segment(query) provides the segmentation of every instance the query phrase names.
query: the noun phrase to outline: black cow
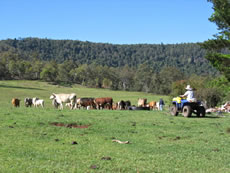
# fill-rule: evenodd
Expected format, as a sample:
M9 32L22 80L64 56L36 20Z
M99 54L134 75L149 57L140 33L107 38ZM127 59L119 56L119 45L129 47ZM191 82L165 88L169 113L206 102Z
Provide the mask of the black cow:
M131 106L131 102L128 100L129 101L125 101L125 108L127 111L129 106L130 107Z
M122 101L118 102L118 108L121 110L125 110L123 109L127 110L129 106L130 107L131 106L131 102L129 100L127 101L120 100Z
M122 99L119 103L118 101L118 109L123 110L125 109L125 103Z
M32 98L25 98L24 101L25 106L27 107L31 107L33 103L32 100Z

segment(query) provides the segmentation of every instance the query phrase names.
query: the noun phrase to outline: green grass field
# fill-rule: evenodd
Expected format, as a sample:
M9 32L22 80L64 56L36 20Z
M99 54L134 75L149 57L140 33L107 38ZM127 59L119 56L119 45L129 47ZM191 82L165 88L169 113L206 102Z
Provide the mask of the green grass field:
M148 98L149 101L154 100L159 100L161 97L166 100L167 96L157 96L150 94L134 92L113 91L109 90L85 88L80 86L75 86L69 88L51 85L43 82L33 81L0 81L0 172L6 173L31 172L81 173L92 172L103 172L108 173L125 172L138 172L143 173L164 172L203 172L222 172L230 172L230 118L227 114L223 117L219 117L215 114L209 115L205 118L185 118L181 116L175 117L170 116L167 110L163 111L134 111L102 110L68 110L70 109L58 110L53 108L49 99L50 93L66 93L75 92L78 97L100 97L109 96L113 97L114 101L125 100L131 100L132 104L137 104L137 99L143 97ZM26 108L22 103L20 108L14 108L11 104L11 99L16 96L22 100L26 97L34 97L36 96L45 100L45 108ZM87 128L71 128L64 126L55 126L54 123L61 123L65 125L74 124ZM121 144L111 141L115 139L131 142L128 144Z

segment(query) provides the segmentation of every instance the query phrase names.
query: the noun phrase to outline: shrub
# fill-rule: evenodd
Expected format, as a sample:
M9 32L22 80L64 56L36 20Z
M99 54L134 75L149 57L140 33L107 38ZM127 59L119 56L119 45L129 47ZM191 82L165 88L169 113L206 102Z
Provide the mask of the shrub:
M215 88L201 88L196 91L196 98L199 100L205 101L207 105L208 109L210 107L214 107L218 105L222 100L223 98L223 94L219 89Z

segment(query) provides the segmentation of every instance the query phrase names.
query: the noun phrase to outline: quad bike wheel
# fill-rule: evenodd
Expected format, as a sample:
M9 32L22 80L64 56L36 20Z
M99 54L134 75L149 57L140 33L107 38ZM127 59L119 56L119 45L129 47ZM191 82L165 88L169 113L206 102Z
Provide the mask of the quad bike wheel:
M173 116L177 116L178 114L178 113L176 105L172 105L170 108L170 114Z
M187 105L183 107L182 113L184 117L191 117L192 111L192 110L191 106Z
M201 117L205 117L205 112L206 114L205 108L203 106L199 106L197 110L197 116Z

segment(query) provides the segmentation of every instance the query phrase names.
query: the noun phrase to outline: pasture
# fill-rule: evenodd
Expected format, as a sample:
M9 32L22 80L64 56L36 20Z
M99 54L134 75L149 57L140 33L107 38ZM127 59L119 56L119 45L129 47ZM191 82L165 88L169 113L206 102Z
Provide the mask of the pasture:
M215 114L207 115L207 118L185 118L181 116L175 117L170 116L166 107L165 111L142 111L98 110L70 110L66 108L62 110L53 109L49 96L53 93L76 93L78 97L112 97L115 102L121 100L131 100L131 104L137 104L137 98L146 97L148 101L157 100L162 97L165 101L167 96L157 96L150 94L134 92L115 91L100 89L85 88L77 85L71 88L57 86L37 81L0 81L0 172L70 172L84 173L87 172L138 172L142 173L163 172L230 172L230 118L226 113L225 117L220 117ZM36 96L45 100L45 108L26 108L23 103L24 97L34 97ZM11 100L14 96L21 99L21 104L20 108L14 108L11 104ZM111 141L116 139L122 141L129 141L129 144L121 144Z

